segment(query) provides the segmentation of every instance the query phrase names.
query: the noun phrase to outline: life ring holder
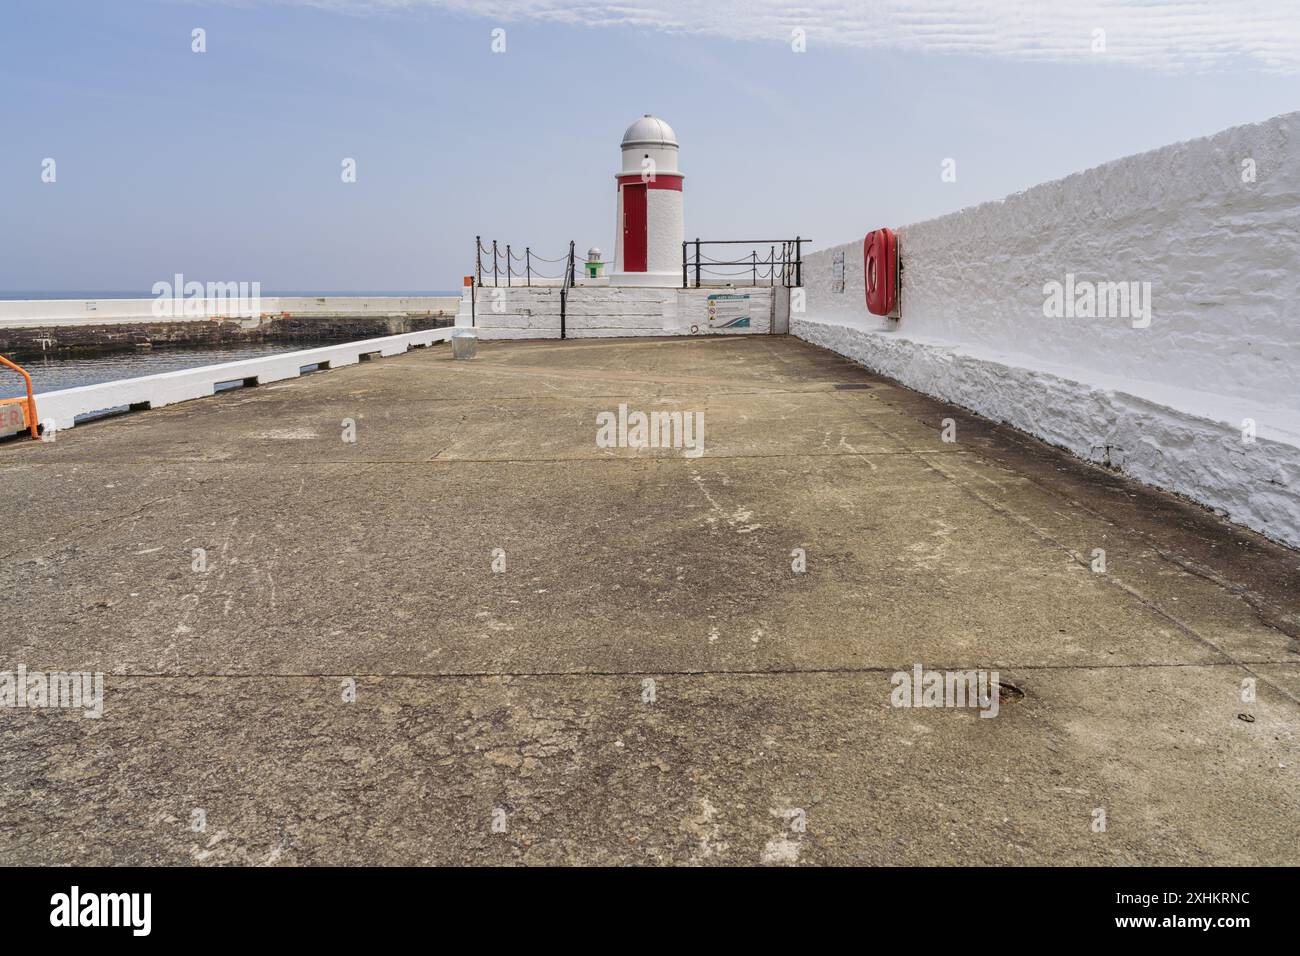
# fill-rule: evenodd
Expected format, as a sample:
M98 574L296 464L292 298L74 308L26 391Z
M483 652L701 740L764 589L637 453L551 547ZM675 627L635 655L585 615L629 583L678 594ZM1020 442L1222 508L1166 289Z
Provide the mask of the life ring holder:
M881 228L868 233L864 240L864 290L868 311L874 314L897 319L901 317L900 297L901 281L901 263L898 253L897 236L891 229Z

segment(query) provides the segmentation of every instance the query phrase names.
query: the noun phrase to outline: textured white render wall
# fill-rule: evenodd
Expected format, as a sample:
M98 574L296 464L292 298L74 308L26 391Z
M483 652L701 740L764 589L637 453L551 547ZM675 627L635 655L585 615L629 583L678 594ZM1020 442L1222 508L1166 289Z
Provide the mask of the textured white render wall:
M767 334L770 330L772 290L762 287L734 289L674 289L627 286L580 286L570 289L566 312L566 334L571 337L714 334ZM477 330L482 338L559 338L560 291L556 288L519 287L495 289L488 287L477 289ZM751 295L751 329L709 329L707 317L707 295L735 293ZM456 320L458 328L470 325L469 292L467 288ZM493 302L500 302L502 311L494 311Z
M832 249L811 254L805 262L806 312L792 314L792 331L916 388L1014 425L1090 459L1110 462L1140 480L1182 493L1274 538L1300 547L1300 141L1300 112L1123 159L990 203L899 230L903 274L901 322L869 316L863 300L861 240L836 248L845 250L846 292L831 291ZM1043 312L1045 282L1064 282L1067 271L1078 280L1151 282L1151 327L1134 329L1131 318L1047 318ZM1258 438L1252 445L1241 441L1243 418L1256 421ZM1254 160L1256 182L1242 182L1242 163Z
M647 188L647 272L670 274L678 278L681 274L684 225L683 212L683 192L676 190Z

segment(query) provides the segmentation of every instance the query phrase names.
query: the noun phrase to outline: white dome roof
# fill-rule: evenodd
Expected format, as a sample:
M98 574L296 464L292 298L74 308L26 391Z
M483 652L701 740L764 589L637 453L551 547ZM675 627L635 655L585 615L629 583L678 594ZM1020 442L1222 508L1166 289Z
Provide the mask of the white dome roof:
M674 131L666 122L650 114L646 114L628 127L622 141L622 147L639 146L678 146Z

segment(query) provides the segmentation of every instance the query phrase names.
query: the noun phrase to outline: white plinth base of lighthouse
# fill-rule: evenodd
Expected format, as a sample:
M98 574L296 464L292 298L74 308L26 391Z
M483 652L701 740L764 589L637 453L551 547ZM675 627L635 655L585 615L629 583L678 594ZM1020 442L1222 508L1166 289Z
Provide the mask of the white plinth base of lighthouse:
M658 288L682 288L682 277L680 269L673 273L614 273L610 275L608 285Z

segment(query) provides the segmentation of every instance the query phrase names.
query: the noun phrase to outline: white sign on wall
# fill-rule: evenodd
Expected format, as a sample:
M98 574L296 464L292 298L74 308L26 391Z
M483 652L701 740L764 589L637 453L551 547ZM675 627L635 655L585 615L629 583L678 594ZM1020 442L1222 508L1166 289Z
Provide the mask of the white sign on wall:
M749 294L714 294L707 297L707 310L709 326L714 329L735 328L751 328L750 298Z

